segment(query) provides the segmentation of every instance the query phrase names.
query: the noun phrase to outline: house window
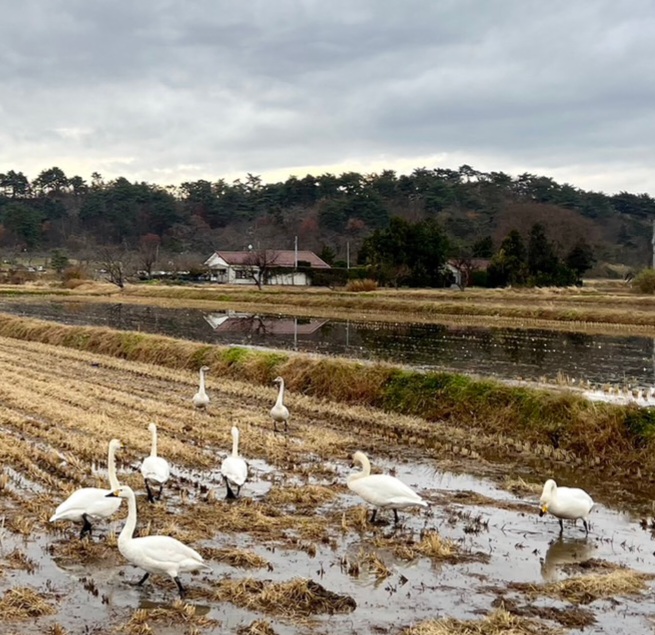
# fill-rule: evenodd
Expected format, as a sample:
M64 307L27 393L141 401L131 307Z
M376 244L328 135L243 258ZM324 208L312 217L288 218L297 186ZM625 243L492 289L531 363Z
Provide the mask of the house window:
M235 271L235 279L247 279L251 278L250 272L246 270L238 269L236 270Z

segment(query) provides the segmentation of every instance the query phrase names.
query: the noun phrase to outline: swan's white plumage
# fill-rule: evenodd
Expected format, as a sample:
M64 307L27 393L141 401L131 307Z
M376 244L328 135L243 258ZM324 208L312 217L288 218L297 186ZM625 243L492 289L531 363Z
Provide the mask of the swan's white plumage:
M137 511L135 494L131 488L126 485L107 495L128 500L128 515L126 523L118 537L118 548L121 554L130 562L141 568L150 574L160 574L167 575L175 580L182 596L184 592L178 577L180 573L197 571L201 569L211 569L203 560L202 556L196 551L178 540L168 536L157 536L133 537L137 519Z
M553 479L548 479L545 484L540 499L540 505L541 513L550 513L560 519L568 519L573 520L582 519L587 530L588 530L588 517L594 505L594 501L588 493L580 488L558 487L556 483Z
M243 458L239 456L238 450L239 446L239 431L237 427L233 425L231 432L233 442L232 453L223 460L221 466L221 472L225 480L237 487L237 493L247 480L248 474L248 467L246 462ZM228 488L228 495L230 493Z
M88 521L107 518L114 514L120 506L121 500L106 498L109 492L119 487L119 483L116 476L115 453L122 446L118 440L112 439L109 444L108 457L108 473L110 489L96 488L87 487L76 490L63 502L57 508L48 521L53 522L61 520L67 520L75 522L84 522L86 517Z
M370 504L378 508L391 508L396 510L414 506L428 507L428 503L423 499L407 485L395 477L383 474L370 475L370 463L366 455L358 451L353 456L353 461L362 465L362 470L348 476L347 481L348 488Z
M156 485L161 488L168 480L170 476L170 467L167 460L157 455L157 428L154 423L150 423L149 427L152 437L151 454L143 460L141 467L141 472L146 484L148 491L149 500L152 500L152 495L149 488L150 484Z
M210 401L209 397L206 392L205 385L205 372L209 370L208 366L204 366L199 369L199 388L193 397L192 402L195 407L199 409L205 409L209 405Z
M270 411L270 415L274 422L274 429L277 430L277 423L284 423L285 430L288 430L289 411L283 402L284 398L285 386L284 381L282 377L278 377L272 381L280 385L276 401L274 405Z

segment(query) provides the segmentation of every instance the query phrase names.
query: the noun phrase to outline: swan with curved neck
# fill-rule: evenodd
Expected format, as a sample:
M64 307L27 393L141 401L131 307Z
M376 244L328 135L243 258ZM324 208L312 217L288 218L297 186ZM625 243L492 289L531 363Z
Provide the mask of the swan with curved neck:
M278 423L284 423L284 429L286 433L288 429L289 412L287 407L283 404L285 387L284 381L282 377L277 377L272 381L280 386L275 404L271 410L270 415L274 422L274 429L276 432Z
M540 510L539 515L542 516L546 513L550 513L559 519L560 529L560 536L563 532L563 519L568 519L573 520L582 519L586 535L589 533L589 515L594 505L594 501L588 493L580 488L558 487L556 483L553 479L548 479L545 484L540 499Z
M175 581L181 598L185 597L185 590L179 578L180 573L197 571L201 569L211 569L203 560L202 556L192 548L171 537L158 535L133 538L137 520L137 510L135 494L129 486L123 486L105 495L109 498L126 499L128 506L128 516L125 524L118 538L118 548L120 552L128 561L145 570L145 574L138 583L140 587L148 578L152 574L168 575Z
M347 477L347 485L349 489L357 494L365 501L374 506L370 522L375 522L378 509L390 508L394 510L394 522L399 523L398 510L414 506L428 507L428 503L424 500L407 485L395 477L384 474L377 474L371 475L371 465L366 455L360 451L356 451L352 457L355 464L359 463L362 467L362 471L351 474Z
M243 458L239 456L239 431L237 427L233 425L231 432L233 442L231 455L229 455L222 461L221 470L227 491L226 498L230 499L234 499L238 497L241 489L248 477L248 467L246 462ZM232 489L231 485L236 487L236 494Z
M209 367L203 365L199 370L199 389L192 398L192 402L195 407L199 409L206 409L210 402L210 400L206 392L205 385L205 372L209 371Z
M106 497L107 493L120 487L117 477L115 455L117 450L121 448L121 442L113 438L109 443L108 450L108 475L110 490L99 488L81 488L75 491L63 502L57 507L54 514L48 521L68 520L83 523L80 535L82 539L87 532L91 536L92 529L91 520L108 518L116 512L120 506L120 500L111 500Z
M149 502L153 503L155 498L151 489L151 485L160 487L157 497L158 501L161 497L163 486L168 480L170 476L170 467L167 461L163 458L157 455L157 427L155 423L150 423L148 428L152 436L151 450L150 455L143 460L141 467L141 472L144 479Z

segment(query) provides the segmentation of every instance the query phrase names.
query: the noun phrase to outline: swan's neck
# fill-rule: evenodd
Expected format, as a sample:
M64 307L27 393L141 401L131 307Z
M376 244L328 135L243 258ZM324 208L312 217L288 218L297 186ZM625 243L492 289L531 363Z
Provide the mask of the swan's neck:
M233 432L232 456L234 457L238 457L239 435L238 431Z
M282 379L280 382L279 390L277 398L276 405L279 406L283 405L284 391L284 382Z
M204 392L205 390L205 378L204 371L200 368L199 375L199 392Z
M150 457L156 457L157 455L157 431L155 427L152 431L152 441Z
M131 540L135 531L137 519L137 511L135 494L132 490L129 494L127 501L128 505L128 515L124 526L118 538L119 543Z
M352 474L348 477L348 482L369 476L371 469L370 463L367 457L365 456L361 458L362 471L356 472Z
M109 447L108 458L108 473L110 488L113 491L120 487L116 472L115 449L111 443Z

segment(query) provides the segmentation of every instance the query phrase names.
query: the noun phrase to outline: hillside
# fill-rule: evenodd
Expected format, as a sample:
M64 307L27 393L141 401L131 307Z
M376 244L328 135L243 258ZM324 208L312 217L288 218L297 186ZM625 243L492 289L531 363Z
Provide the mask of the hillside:
M417 168L411 175L399 175L389 170L376 174L343 173L290 178L280 183L263 183L260 178L249 174L243 181L195 181L167 187L145 183L133 183L122 177L108 182L95 172L90 184L78 176L69 177L56 167L46 170L33 179L13 170L0 175L0 246L7 255L18 252L47 253L60 248L73 257L103 244L123 244L134 249L145 242L169 254L205 254L216 248L290 248L296 235L300 246L345 261L348 249L353 263L363 240L376 229L386 228L395 215L411 222L433 218L443 227L452 244L464 249L490 236L494 250L512 228L525 236L536 221L545 226L549 237L563 254L582 237L593 246L598 263L622 263L639 269L651 262L651 223L655 216L655 200L647 194L620 193L613 195L587 191L540 176L525 173L516 177L500 172L483 173L465 165L458 170Z

